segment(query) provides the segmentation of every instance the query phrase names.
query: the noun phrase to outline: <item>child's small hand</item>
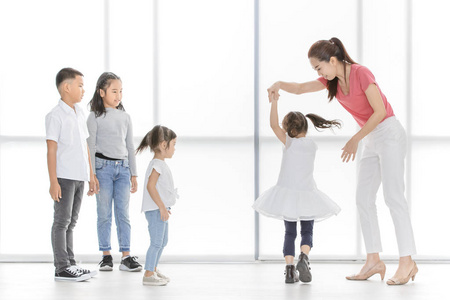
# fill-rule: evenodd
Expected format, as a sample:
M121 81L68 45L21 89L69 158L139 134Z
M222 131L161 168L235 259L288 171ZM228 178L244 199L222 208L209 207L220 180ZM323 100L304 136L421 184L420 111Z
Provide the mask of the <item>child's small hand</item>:
M161 219L161 220L165 222L166 221L169 219L169 214L171 214L170 210L169 212L164 206L164 209L160 209Z
M98 194L100 190L99 186L99 182L96 176L94 175L89 182L89 190L87 194L89 196L91 196L95 194Z
M60 185L58 184L60 183L54 183L56 184L52 184L51 183L49 192L50 194L52 199L57 202L60 202L60 200L58 199L62 198L62 194Z
M135 193L137 191L138 185L137 180L137 176L132 176L131 179L131 189L130 191L131 193Z
M279 94L280 84L279 82L275 82L272 86L267 89L268 92L269 102L276 101L278 100L280 96Z

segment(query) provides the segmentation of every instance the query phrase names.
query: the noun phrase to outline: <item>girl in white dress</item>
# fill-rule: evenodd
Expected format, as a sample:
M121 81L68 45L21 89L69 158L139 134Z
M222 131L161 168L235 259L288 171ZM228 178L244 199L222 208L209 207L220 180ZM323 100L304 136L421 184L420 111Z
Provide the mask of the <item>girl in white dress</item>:
M339 213L340 207L322 192L317 189L313 175L315 154L318 147L313 140L306 137L308 126L307 120L301 112L290 112L284 117L281 128L278 121L277 101L273 99L271 107L270 120L271 127L277 137L285 146L283 150L283 157L279 176L277 184L265 192L255 201L253 208L258 212L266 216L284 220L285 226L285 236L283 252L286 262L285 283L293 283L299 281L308 282L312 280L308 257L312 244L313 228L314 220L320 221ZM341 124L335 120L329 121L311 113L305 116L310 119L316 128L329 128L336 127L340 128ZM301 221L301 253L298 264L294 267L296 229L297 221Z

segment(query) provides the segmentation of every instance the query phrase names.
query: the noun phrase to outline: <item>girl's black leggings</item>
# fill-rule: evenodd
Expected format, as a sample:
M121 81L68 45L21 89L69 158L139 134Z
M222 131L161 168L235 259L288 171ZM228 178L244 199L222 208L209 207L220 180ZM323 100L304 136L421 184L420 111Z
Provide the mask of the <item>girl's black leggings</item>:
M284 221L285 227L285 235L283 251L284 256L290 255L291 256L295 256L295 240L297 236L297 222ZM301 229L300 233L301 233L301 245L309 245L312 249L313 241L313 232L314 220L309 221L300 221Z

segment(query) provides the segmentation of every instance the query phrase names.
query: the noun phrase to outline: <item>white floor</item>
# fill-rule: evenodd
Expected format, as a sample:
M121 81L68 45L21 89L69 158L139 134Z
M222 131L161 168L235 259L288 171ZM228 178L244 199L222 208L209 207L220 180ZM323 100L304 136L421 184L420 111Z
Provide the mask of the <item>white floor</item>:
M450 299L449 284L450 264L418 264L419 270L415 281L403 286L389 286L376 275L368 281L360 282L347 281L344 276L358 271L360 264L312 263L313 281L309 284L285 284L283 275L284 267L283 263L273 263L255 262L257 263L219 264L161 264L160 269L173 280L166 287L151 287L142 285L143 272L129 273L118 270L116 264L113 272L100 272L97 276L86 282L77 283L69 282L55 282L53 278L53 265L48 263L0 263L0 300L27 299L63 300L112 299L155 299L159 300L172 299L249 299L305 300L314 299L343 299L347 300L396 299L414 300L419 299ZM396 265L387 263L387 272L385 280L395 272ZM98 266L92 264L87 264L82 267L94 269Z

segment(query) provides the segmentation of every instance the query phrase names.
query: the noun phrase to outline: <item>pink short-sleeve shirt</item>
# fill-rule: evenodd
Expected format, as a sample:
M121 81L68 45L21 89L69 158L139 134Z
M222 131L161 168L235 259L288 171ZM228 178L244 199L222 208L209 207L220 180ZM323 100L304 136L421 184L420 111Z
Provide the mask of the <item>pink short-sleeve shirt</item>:
M349 78L350 88L349 92L346 96L342 91L339 85L337 90L336 97L339 102L354 118L360 127L363 127L373 113L373 110L365 94L365 92L370 84L375 84L379 89L386 111L386 116L383 121L387 118L394 116L393 109L378 85L375 80L374 76L368 68L357 64L352 64ZM317 79L327 87L327 79L321 77Z

